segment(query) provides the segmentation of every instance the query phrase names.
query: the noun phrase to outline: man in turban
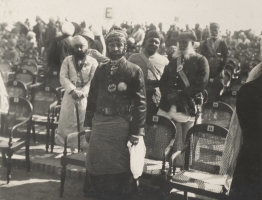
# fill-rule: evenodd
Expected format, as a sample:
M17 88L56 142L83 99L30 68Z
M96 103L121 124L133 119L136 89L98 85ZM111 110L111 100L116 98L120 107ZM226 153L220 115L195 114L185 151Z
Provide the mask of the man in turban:
M178 130L176 135L175 146L175 150L182 150L185 142L187 132L193 125L195 118L196 112L195 108L196 102L195 103L196 96L204 90L207 84L209 76L209 68L207 60L205 57L195 52L193 46L196 39L195 33L192 31L186 31L179 34L177 48L173 56L173 58L165 68L162 76L160 81L161 101L160 100L158 115L163 116L175 120L177 126L182 126ZM182 156L175 160L175 165L179 167L183 167L185 163ZM182 132L178 131L182 129Z
M167 58L159 54L158 53L159 46L163 43L162 36L158 31L152 30L153 31L148 31L146 35L142 45L143 47L143 52L134 54L129 57L129 61L137 65L142 69L144 76L146 86L147 98L147 114L149 117L156 114L160 100L159 82L162 75L165 67L168 63L169 62Z
M86 107L87 103L87 99L89 91L91 79L92 79L96 69L98 65L97 61L93 58L87 55L87 51L88 47L87 41L81 36L76 36L72 38L73 54L66 57L62 63L60 74L60 82L63 88L65 88L65 92L62 100L60 116L57 134L56 137L56 144L60 145L64 145L64 140L67 135L78 131L76 111L75 104L79 105L78 106L79 123L80 131L84 131L84 123Z
M210 70L210 78L216 79L220 79L223 84L223 81L224 75L223 71L227 61L228 53L228 49L226 43L219 35L220 27L218 23L210 23L210 31L211 37L210 37L203 41L199 50L201 54L207 58L209 64Z
M110 60L109 62L100 66L96 71L91 83L86 112L85 126L91 129L91 137L87 136L89 140L89 148L87 154L86 166L87 170L86 185L86 196L97 196L103 199L130 199L130 182L131 178L130 163L130 157L127 145L128 140L135 146L139 143L143 144L144 129L146 112L146 98L143 74L142 70L136 65L126 60L125 56L126 46L126 33L121 30L113 30L107 35L106 40L107 55Z
M72 55L73 52L71 40L72 40L72 36L75 30L73 24L68 22L63 23L61 30L62 34L62 35L55 38L50 45L50 46L47 51L47 62L50 73L51 72L55 71L59 73L60 71L61 65L63 61L67 56Z

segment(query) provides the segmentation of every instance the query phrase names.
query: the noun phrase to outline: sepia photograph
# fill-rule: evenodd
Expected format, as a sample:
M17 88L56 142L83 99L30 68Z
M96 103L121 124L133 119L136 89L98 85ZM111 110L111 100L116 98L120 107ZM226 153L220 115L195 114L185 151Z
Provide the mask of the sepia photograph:
M189 200L262 200L262 4L260 0L57 0L0 0L0 200Z

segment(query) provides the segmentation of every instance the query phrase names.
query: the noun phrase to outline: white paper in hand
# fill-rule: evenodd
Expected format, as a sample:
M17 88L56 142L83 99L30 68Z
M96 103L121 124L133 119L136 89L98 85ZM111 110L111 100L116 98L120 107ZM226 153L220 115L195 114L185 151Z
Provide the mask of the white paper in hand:
M131 171L133 175L134 179L136 179L142 175L144 164L144 160L146 152L145 144L144 141L143 136L139 136L139 140L137 145L132 145L132 143L128 141L127 146L129 150L130 154L130 165Z

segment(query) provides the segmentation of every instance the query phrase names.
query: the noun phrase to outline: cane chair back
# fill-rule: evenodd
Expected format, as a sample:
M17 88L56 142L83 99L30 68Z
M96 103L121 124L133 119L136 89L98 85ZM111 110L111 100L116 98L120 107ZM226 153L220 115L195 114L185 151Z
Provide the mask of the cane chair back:
M26 86L23 82L19 81L9 81L4 85L6 85L6 89L9 96L10 97L21 97L28 98L28 90Z
M54 88L40 86L32 89L31 93L32 97L31 101L34 108L32 120L32 125L33 137L34 141L36 141L35 124L46 126L47 131L47 135L45 136L49 137L50 123L50 106L53 104L57 104L55 103L59 100L59 96L57 92Z
M23 70L24 69L25 69L33 73L33 74L37 74L38 70L37 64L35 62L27 61L29 62L24 62L18 67Z
M221 97L221 101L231 106L233 110L236 106L236 102L237 96L238 91L230 90L229 90Z
M30 159L29 155L30 137L30 125L32 114L33 108L31 104L27 99L21 98L9 97L9 110L7 115L2 115L1 124L1 132L4 137L0 137L0 149L2 156L3 164L7 166L7 183L9 183L11 177L12 161L12 157L13 153L20 149L20 148L25 146L25 155L26 159L27 171L30 171ZM20 126L26 126L26 138L20 138L14 137L17 130ZM7 139L3 138L7 136Z
M167 174L169 167L169 162L170 158L173 148L175 137L177 131L174 122L164 117L155 115L151 119L147 119L145 130L145 134L144 139L146 148L146 152L143 173L140 179L141 185L144 181L148 181L150 185L160 187L160 189L163 189L164 183L164 179L163 174Z
M228 129L230 124L231 118L233 113L233 109L228 104L221 102L208 102L202 106L202 111L200 117L200 123L203 124L212 124L220 126L225 128Z
M38 61L37 56L33 55L30 54L30 55L25 56L22 61L23 62L31 62L38 63Z
M41 87L33 88L32 91L32 102L34 109L34 110L33 114L45 116L48 116L48 111L50 107L50 105L54 103L56 101L58 101L59 96L57 92L54 88L50 87L46 87L40 86Z
M16 76L13 78L17 81L20 81L24 83L27 86L29 86L35 83L36 78L35 74L34 74L30 71L25 69L21 70L23 69L18 69L14 76Z
M169 183L170 188L175 188L184 191L184 199L187 199L187 192L191 192L200 195L221 199L221 197L226 198L223 188L227 176L223 174L219 174L220 168L222 164L222 157L224 150L225 142L228 131L224 128L219 126L207 124L199 124L194 126L188 131L186 139L185 156L185 162L184 169L177 173L172 175L173 176Z
M59 72L50 70L46 75L45 85L48 87L52 87L56 89L57 88L61 87L60 81L59 78Z
M223 85L221 81L220 80L211 78L209 81L207 86L206 89L208 93L208 102L219 101L219 99L222 93L223 89Z
M39 53L38 53L36 49L29 49L23 53L27 56L32 55L37 57Z

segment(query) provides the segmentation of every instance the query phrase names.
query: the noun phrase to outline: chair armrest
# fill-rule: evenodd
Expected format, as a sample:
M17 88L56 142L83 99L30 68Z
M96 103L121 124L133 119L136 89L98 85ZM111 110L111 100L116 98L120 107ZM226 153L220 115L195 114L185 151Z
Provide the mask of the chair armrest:
M166 160L172 149L175 141L175 138L171 140L169 144L165 150L164 155L164 159Z
M64 140L64 152L63 153L65 157L67 153L67 144L68 138L71 134L75 134L76 133L71 133L67 135ZM82 132L78 132L77 136L78 140L78 152L80 152L80 137L83 135L85 135L85 131L80 131Z
M11 131L10 132L9 141L10 143L13 137L13 134L19 126L20 126L26 123L30 120L31 120L32 116L32 114L30 114L30 116L25 120L12 127Z

